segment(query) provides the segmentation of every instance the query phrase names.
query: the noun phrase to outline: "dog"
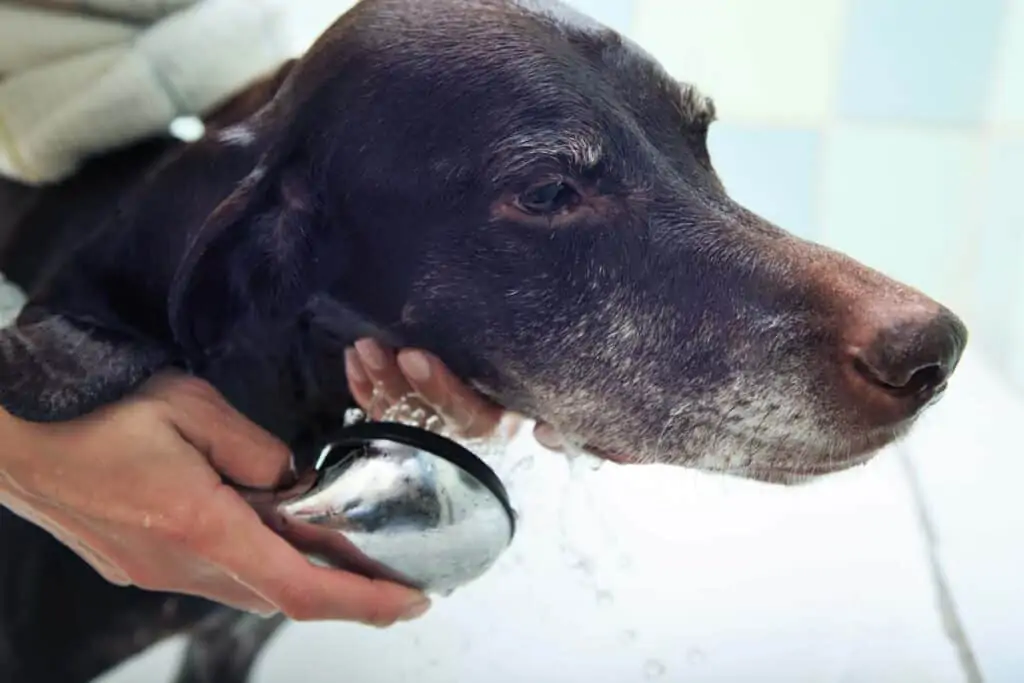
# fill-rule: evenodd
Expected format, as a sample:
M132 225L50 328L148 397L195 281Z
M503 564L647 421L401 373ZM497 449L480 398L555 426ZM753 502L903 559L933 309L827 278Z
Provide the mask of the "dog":
M157 370L174 366L210 382L247 416L291 445L315 438L353 406L344 377L343 350L360 337L433 351L466 383L504 407L552 424L573 444L621 462L671 464L779 483L792 483L854 467L907 432L921 412L942 394L968 340L965 326L953 313L924 295L827 248L798 239L730 200L706 148L715 106L695 86L672 79L640 46L556 2L523 0L364 0L327 30L307 53L208 116L205 137L191 144L158 138L94 160L77 177L42 193L18 213L0 268L29 292L28 305L0 337L0 404L16 415L36 421L67 420L124 396ZM169 635L192 636L178 683L244 683L261 648L283 621L242 614L196 598L114 587L43 532L5 512L1 521L0 681L40 683L88 681Z

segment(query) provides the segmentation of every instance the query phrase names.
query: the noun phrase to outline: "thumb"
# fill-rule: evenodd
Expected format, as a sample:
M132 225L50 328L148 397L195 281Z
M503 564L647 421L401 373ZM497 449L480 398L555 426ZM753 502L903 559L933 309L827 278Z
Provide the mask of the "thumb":
M214 387L199 379L187 376L158 377L152 390L171 407L169 417L181 436L205 456L215 470L236 484L252 488L273 489L289 483L294 477L294 467L292 454L285 444L238 412Z

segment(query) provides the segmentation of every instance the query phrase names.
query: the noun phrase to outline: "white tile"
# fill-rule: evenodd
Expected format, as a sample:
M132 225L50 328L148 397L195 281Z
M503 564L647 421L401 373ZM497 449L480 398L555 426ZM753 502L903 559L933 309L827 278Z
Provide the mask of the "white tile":
M287 24L287 40L296 54L300 54L309 48L314 41L333 23L356 4L358 0L264 0L270 4L275 4L288 8L285 17Z
M634 15L633 37L663 63L675 77L695 83L715 100L722 120L734 120L814 124L828 117L832 109L842 31L843 2L837 0L638 0Z
M973 273L974 305L971 312L972 335L981 347L990 352L1003 369L1013 373L1018 386L1024 387L1024 354L1019 353L1024 346L1024 204L1020 197L1021 180L1024 176L1024 135L1012 136L991 135L987 138L984 173L980 175L983 185L977 220L971 232L977 244L977 258Z
M13 322L24 305L26 297L24 293L19 287L8 281L0 273L0 326L5 326Z
M605 25L625 34L630 31L634 4L633 0L567 0L570 5Z
M917 523L894 460L813 487L784 489L702 477L673 469L609 468L593 475L568 477L550 454L533 451L533 469L507 479L523 519L522 534L504 563L478 584L444 602L425 620L387 634L346 626L295 626L268 656L256 682L271 683L289 672L312 683L331 681L320 664L339 641L362 656L345 660L354 680L443 682L584 681L771 681L814 680L850 683L957 682L962 681L936 613Z
M1014 129L1018 132L1024 131L1024 0L1006 0L1005 17L1002 23L1001 49L997 61L994 84L989 104L989 122L995 126Z
M906 444L914 462L935 529L939 554L951 587L957 609L987 683L1018 683L1024 670L1024 651L1020 647L1020 635L1024 630L1024 547L1019 541L1024 537L1024 502L1020 490L1024 475L1024 464L1019 433L1024 416L1024 396L1011 388L976 349L969 349L951 383L945 399L926 416Z
M676 469L606 466L596 472L567 468L561 457L542 451L526 438L496 465L522 518L519 536L499 565L477 583L437 603L426 619L385 631L344 624L290 625L271 645L258 670L254 683L290 680L329 683L339 678L370 683L580 682L713 681L820 681L824 683L962 683L961 676L937 615L917 521L898 462L888 455L870 466L810 487L784 488L703 476ZM139 661L132 670L137 677L105 682L162 681L167 660L159 660L160 673Z

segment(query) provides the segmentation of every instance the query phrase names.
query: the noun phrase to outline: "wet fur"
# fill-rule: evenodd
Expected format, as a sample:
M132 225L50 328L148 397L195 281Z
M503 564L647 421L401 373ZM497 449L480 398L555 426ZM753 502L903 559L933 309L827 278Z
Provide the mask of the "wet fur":
M844 385L837 350L854 301L876 297L924 297L834 252L797 240L729 200L704 147L714 105L691 85L677 83L635 45L554 3L493 0L367 0L334 25L304 58L212 115L207 137L191 145L156 139L94 161L69 183L42 192L3 252L0 267L32 295L19 320L0 335L0 404L16 415L39 421L68 419L123 396L158 369L174 365L210 380L237 408L299 450L353 404L344 384L342 350L362 335L433 350L465 380L506 406L550 421L577 442L640 462L664 462L788 482L857 464L910 425L884 423L859 407ZM46 534L4 511L0 517L0 680L12 683L83 683L175 632L193 635L179 683L241 683L280 621L242 615L197 599L112 587ZM569 214L539 218L517 210L517 192L551 174L571 179L580 190L581 204Z

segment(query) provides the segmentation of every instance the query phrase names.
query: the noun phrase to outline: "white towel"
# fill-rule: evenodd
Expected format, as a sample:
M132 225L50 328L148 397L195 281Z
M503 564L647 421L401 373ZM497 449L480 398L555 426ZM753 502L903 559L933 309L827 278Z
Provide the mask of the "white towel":
M272 70L296 53L284 14L291 3L274 0L19 0L15 2L0 2L0 174L30 184L46 184L70 176L86 157L165 130L175 118L206 112Z

